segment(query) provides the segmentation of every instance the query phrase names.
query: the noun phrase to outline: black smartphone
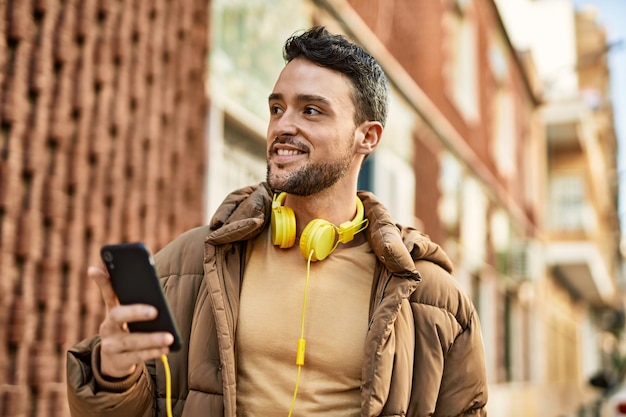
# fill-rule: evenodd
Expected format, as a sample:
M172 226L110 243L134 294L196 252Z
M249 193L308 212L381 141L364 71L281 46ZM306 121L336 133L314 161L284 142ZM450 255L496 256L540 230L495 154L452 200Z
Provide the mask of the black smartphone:
M171 352L181 349L181 337L154 266L154 261L150 251L144 243L123 243L121 244L106 245L101 248L100 255L110 275L113 288L121 304L134 304L138 303L151 305L157 308L158 315L154 320L128 323L129 331L134 332L146 332L165 331L171 333L174 337L174 341L170 348Z

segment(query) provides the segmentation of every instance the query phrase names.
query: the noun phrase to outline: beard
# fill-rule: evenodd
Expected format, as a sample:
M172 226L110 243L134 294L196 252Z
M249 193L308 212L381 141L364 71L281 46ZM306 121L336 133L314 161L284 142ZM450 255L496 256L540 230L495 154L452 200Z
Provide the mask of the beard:
M270 187L276 191L283 191L287 193L302 196L309 196L320 192L330 187L335 184L346 175L351 164L351 155L346 154L345 156L333 162L317 163L307 164L299 169L284 176L273 175L270 164L267 165L267 181Z

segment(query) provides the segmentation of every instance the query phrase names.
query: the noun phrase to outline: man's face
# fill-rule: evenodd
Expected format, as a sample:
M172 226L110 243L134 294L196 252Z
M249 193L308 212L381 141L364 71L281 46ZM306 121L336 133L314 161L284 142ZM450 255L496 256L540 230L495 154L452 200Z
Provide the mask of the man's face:
M267 181L272 189L303 196L315 194L335 184L343 178L353 162L355 155L355 109L352 99L352 89L350 81L340 73L317 65L305 59L295 59L286 65L281 73L269 98L270 119L267 132Z

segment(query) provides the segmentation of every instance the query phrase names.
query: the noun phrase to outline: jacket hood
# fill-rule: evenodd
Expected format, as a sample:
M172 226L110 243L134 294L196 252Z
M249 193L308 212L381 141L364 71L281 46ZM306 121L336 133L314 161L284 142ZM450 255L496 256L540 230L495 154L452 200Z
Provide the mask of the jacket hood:
M207 238L208 242L214 244L222 244L251 239L261 232L265 223L269 221L271 217L265 214L271 212L272 192L267 184L263 182L258 185L242 188L233 192L226 197L216 211L209 224L210 233Z
M401 226L395 223L386 207L371 192L361 191L357 193L363 203L365 213L369 221L366 233L369 242L374 252L383 264L394 274L417 279L419 275L415 267L415 261L426 260L437 264L450 273L452 269L452 263L441 247L433 242L425 235L414 228ZM259 234L271 218L272 191L266 182L239 189L228 195L215 213L209 224L210 230L207 241L213 244L226 244L250 239Z
M452 262L440 246L430 240L426 235L411 227L404 227L394 222L387 208L370 192L362 191L357 193L363 203L366 214L369 220L368 237L373 248L383 248L383 253L376 253L392 272L402 275L402 271L411 271L411 273L417 273L414 266L414 262L420 260L427 260L440 266L448 272L452 272Z

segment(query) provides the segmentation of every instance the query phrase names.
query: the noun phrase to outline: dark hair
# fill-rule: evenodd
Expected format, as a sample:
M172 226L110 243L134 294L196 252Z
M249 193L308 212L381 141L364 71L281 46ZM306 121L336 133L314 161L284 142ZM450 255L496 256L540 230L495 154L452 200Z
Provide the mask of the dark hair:
M347 40L344 36L331 34L322 26L316 26L298 35L294 34L286 41L283 51L283 57L287 63L297 58L304 58L318 65L338 72L347 76L352 82L354 91L353 100L356 109L355 122L358 125L365 121L378 121L384 126L387 118L389 94L389 88L387 79L382 69L376 60L361 47Z

